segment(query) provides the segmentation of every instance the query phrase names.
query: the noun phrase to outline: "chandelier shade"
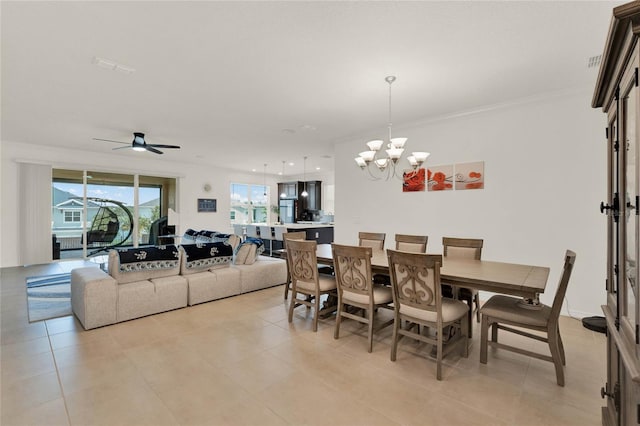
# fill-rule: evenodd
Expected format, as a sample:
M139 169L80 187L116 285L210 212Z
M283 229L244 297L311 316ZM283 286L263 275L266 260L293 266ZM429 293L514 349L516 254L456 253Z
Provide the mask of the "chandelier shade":
M368 171L369 175L375 180L383 179L388 180L394 176L398 178L402 178L402 173L398 174L396 169L401 158L405 150L405 145L407 141L407 137L391 137L392 122L391 119L391 85L396 80L396 76L388 76L384 79L389 85L389 109L388 132L388 142L378 139L370 141L366 143L368 150L361 152L354 159L357 165L363 170ZM417 151L412 153L407 158L410 168L415 171L420 168L430 155L429 152ZM370 167L373 163L376 167Z

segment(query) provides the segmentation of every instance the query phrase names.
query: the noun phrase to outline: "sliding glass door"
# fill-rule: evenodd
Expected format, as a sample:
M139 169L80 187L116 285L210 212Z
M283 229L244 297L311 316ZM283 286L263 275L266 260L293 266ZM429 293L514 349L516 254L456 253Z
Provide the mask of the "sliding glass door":
M52 232L54 236L54 258L82 258L106 253L111 248L144 245L157 242L157 234L165 229L158 226L162 219L166 219L168 208L175 208L176 182L174 178L169 178L91 171L81 171L54 169L52 183Z

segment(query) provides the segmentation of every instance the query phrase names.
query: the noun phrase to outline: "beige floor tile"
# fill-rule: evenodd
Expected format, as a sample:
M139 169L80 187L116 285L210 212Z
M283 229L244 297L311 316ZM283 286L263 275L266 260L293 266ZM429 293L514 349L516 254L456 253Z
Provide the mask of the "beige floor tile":
M363 404L346 393L336 390L301 371L297 376L277 383L264 390L258 397L261 402L271 408L271 410L291 424L326 425L393 425L399 423L386 416L382 413Z
M176 339L137 347L125 351L126 356L149 385L158 390L170 388L175 384L189 379L193 376L201 376L214 373L217 369L203 359L197 351L187 345L181 340Z
M53 356L51 352L45 352L32 355L27 355L19 357L14 357L2 361L2 368L0 374L0 379L4 383L12 383L32 377L48 373L55 373L56 369Z
M580 408L567 404L550 404L548 399L541 398L528 392L523 392L519 402L516 416L513 422L526 426L530 426L557 425L555 426L570 425L580 426L589 425L601 425L601 412L600 405L594 404L588 408L584 406Z
M516 402L519 401L522 391L520 387L513 385L485 376L477 374L469 374L469 372L452 369L450 373L444 377L444 380L433 384L433 391L457 399L463 400L465 404L479 411L489 415L493 415L503 421L509 422L514 418L516 411ZM495 407L502 407L497 411Z
M64 426L69 425L69 422L63 398L56 399L22 411L12 416L5 415L5 411L1 409L0 423L4 425L36 425L59 426Z
M119 355L123 354L124 350L111 336L104 333L100 336L95 334L86 333L82 333L74 340L76 344L63 346L54 350L53 352L56 364L59 369L73 366L78 367L100 358L113 358ZM57 335L51 336L54 339Z
M8 360L17 357L21 357L51 352L50 342L48 337L40 337L34 339L16 342L3 345L0 348L0 357L4 360Z
M407 424L423 425L426 424L430 425L451 426L515 426L520 424L498 418L493 414L473 408L465 403L465 393L454 398L437 392L430 392L428 398L422 408L422 411L411 421ZM500 410L500 407L494 407L494 412Z
M109 355L98 357L80 364L63 366L58 368L59 377L65 394L77 393L95 386L111 384L117 386L122 383L126 383L143 381L143 378L137 370L133 362L123 354L113 356Z
M104 328L123 348L130 348L156 342L169 337L173 335L171 331L164 328L162 324L155 319L153 315L133 320L115 324Z
M171 386L153 387L158 396L169 409L176 420L182 424L211 424L209 420L212 412L220 411L224 407L255 400L244 388L218 370L210 369L198 374L188 375L175 382Z
M45 322L46 327L49 335L67 332L80 332L84 331L83 327L74 315L69 315L69 316L47 320Z
M103 382L81 390L65 394L71 424L85 425L87 424L98 425L175 425L179 424L169 409L151 388L141 380L133 380L129 378L124 378L117 382L113 381L108 383Z
M35 339L47 336L47 331L44 322L37 322L32 324L26 323L22 323L17 327L13 328L3 329L0 334L0 339L1 345L9 344L24 341Z
M79 330L68 331L51 334L49 337L52 349L55 351L66 348L77 346L87 346L100 341L110 341L115 343L115 340L108 329L103 327L87 331Z
M288 378L295 374L296 370L288 363L268 352L260 352L250 357L234 363L226 364L224 370L225 374L249 392L253 394L261 392L271 385L277 382Z
M1 396L0 405L3 418L14 418L23 415L25 412L38 407L45 403L62 398L62 393L59 385L58 378L55 372L44 374L10 382L1 381Z
M257 425L264 426L283 426L288 424L285 420L263 404L254 400L245 400L225 405L216 405L211 409L207 410L207 414L204 423L209 425L242 426L253 426ZM195 424L198 422L186 422L182 424Z

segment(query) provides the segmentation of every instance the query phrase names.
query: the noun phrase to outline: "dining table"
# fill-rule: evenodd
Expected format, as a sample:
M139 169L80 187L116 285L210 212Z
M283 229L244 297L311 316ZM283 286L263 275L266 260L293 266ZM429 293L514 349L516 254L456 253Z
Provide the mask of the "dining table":
M451 285L504 294L523 297L523 306L535 309L540 306L539 301L539 294L544 293L550 270L549 267L483 260L451 258L443 257L443 264L440 269L440 277L441 281ZM371 265L373 273L389 274L388 258L385 250L373 250L372 254ZM318 263L333 265L332 244L318 244L316 253Z

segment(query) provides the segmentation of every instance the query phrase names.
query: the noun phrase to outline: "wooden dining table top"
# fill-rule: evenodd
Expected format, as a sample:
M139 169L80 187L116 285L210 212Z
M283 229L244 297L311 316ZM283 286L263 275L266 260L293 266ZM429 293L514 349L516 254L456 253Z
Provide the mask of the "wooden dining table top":
M456 286L507 294L533 299L537 298L537 294L544 293L550 269L547 267L482 260L464 259L459 259L443 257L443 264L440 269L440 277L442 282ZM388 273L388 259L385 250L373 250L371 264L374 273ZM318 263L333 265L332 249L330 244L318 244L317 249L317 255Z

